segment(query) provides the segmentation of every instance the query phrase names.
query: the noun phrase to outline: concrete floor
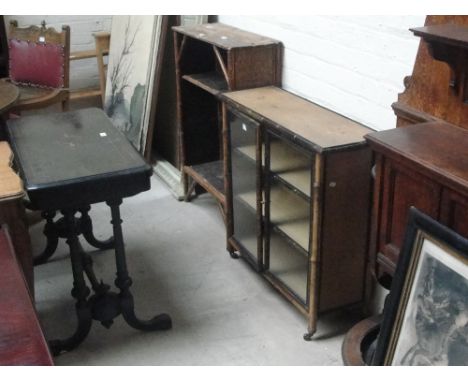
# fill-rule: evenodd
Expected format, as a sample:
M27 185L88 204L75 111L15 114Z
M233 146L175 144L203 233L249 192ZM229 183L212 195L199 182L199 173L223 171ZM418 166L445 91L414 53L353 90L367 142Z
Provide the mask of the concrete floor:
M134 282L132 287L137 315L141 318L149 318L164 311L172 316L174 328L165 332L140 332L131 328L119 316L108 330L95 321L88 337L78 348L55 358L56 365L342 365L341 346L345 332L359 319L355 312L345 311L320 317L317 333L312 341L306 342L301 338L307 327L306 319L265 280L251 269L244 260L232 260L225 250L225 232L223 222L214 200L203 194L189 203L177 201L158 178L153 176L151 190L125 200L121 209L129 270ZM68 337L75 329L74 302L70 294L72 284L71 267L66 245L62 239L57 253L48 263L35 268L37 309L47 339ZM85 249L92 251L97 276L113 287L115 270L112 251L96 251L83 242ZM104 239L111 235L110 212L105 204L94 205L91 212L97 238ZM43 223L31 227L34 252L39 252L45 243L42 233Z

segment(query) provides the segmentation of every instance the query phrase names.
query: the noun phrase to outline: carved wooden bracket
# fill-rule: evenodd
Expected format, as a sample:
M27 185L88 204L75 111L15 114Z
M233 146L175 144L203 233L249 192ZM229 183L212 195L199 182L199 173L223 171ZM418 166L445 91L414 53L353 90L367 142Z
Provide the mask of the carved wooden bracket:
M427 44L430 55L436 60L447 63L451 69L451 79L449 85L458 96L463 103L468 103L468 27L454 24L444 24L442 25L432 25L419 28L414 28L410 29L415 35L421 37Z

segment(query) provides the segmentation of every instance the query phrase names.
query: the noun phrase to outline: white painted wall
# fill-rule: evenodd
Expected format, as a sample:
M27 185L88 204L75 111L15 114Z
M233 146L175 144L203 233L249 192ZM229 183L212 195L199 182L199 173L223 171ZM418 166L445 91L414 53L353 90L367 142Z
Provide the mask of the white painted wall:
M110 31L111 26L112 16L106 16L100 15L96 16L64 15L53 15L49 16L31 15L18 15L14 16L5 16L5 22L8 27L9 20L14 19L18 21L19 26L38 25L45 19L47 26L51 26L60 31L62 25L69 25L71 30L71 51L89 50L95 48L93 33L100 31ZM99 78L96 59L88 59L72 61L70 67L70 86L72 89L92 87L97 87L99 84Z
M390 105L397 100L397 96L403 89L403 78L411 74L419 40L408 31L409 27L424 25L425 16L275 16L246 16L220 15L218 21L280 40L284 45L283 88L326 107L377 130L381 130L395 127L396 119ZM6 23L11 19L17 19L20 25L39 24L43 19L49 25L59 28L63 24L68 24L71 28L71 51L94 49L93 32L110 29L112 16L85 16L55 15L51 16L6 16ZM98 85L97 65L94 59L72 61L70 73L71 89Z
M220 15L218 21L246 30L277 39L284 43L283 88L346 116L376 130L381 130L395 127L396 119L390 105L397 100L397 94L403 91L403 78L411 74L419 41L407 28L424 26L425 16L255 16Z

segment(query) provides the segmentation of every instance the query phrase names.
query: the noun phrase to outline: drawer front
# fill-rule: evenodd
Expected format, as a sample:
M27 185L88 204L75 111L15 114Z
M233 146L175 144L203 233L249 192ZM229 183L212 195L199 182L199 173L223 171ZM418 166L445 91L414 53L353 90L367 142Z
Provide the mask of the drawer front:
M442 196L440 219L441 223L447 226L464 237L468 237L468 197L449 189L443 189Z

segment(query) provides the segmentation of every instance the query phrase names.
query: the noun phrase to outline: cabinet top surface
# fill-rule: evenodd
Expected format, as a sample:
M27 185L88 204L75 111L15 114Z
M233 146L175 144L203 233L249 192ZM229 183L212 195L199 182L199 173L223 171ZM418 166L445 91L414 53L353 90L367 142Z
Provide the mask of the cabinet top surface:
M468 158L466 149L468 146L468 131L459 127L442 122L429 122L369 134L365 138L376 151L382 152L386 155L399 156L410 162L427 169L432 173L436 173L445 178L468 187Z
M252 47L257 46L278 44L280 41L263 36L220 23L208 23L206 24L202 24L186 26L179 26L173 27L173 30L177 32L188 36L217 46L228 50L233 48Z
M417 36L436 41L444 42L450 45L456 45L468 47L468 27L462 25L450 24L443 24L439 25L433 25L417 28L411 28L410 30Z
M363 136L373 131L364 126L345 117L277 87L265 87L232 92L223 94L222 98L235 105L243 106L249 114L252 113L255 117L268 120L268 122L276 126L287 130L295 136L299 136L310 143L319 151L323 151L337 147L350 145L364 142Z

